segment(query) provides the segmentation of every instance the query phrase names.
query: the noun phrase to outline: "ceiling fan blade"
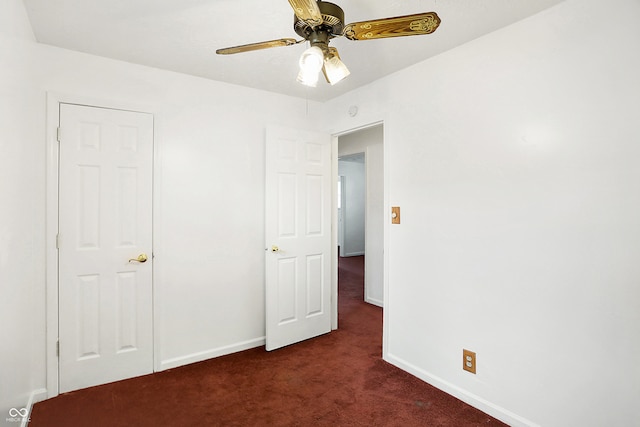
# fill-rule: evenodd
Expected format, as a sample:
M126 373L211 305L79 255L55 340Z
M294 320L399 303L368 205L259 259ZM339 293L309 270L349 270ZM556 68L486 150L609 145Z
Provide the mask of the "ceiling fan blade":
M441 21L438 15L434 12L423 13L383 19L352 23L345 26L343 33L345 37L351 40L364 40L405 36L429 34L435 31L438 27Z
M216 53L225 55L245 52L258 50L276 47L288 46L296 44L305 40L298 41L294 39L290 38L284 38L280 39L249 44L226 48L216 50Z
M321 12L316 0L288 0L290 4L293 9L296 16L313 28L322 24L323 20Z

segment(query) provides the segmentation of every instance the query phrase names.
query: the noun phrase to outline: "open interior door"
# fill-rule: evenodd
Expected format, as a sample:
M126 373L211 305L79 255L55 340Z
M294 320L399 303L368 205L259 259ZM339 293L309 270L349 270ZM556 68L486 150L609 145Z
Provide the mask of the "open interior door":
M292 129L274 126L267 129L266 144L266 218L265 233L266 243L266 350L272 350L329 332L331 328L331 197L332 193L331 164L331 137L327 134Z

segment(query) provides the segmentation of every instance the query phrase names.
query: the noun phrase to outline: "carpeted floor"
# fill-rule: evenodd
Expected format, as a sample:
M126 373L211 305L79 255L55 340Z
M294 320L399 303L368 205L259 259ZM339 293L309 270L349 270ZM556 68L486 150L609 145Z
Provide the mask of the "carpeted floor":
M119 426L345 426L505 426L500 422L381 360L382 309L363 302L363 257L340 258L339 281L339 330L323 336L271 352L258 348L154 374L68 393L34 405L30 427Z

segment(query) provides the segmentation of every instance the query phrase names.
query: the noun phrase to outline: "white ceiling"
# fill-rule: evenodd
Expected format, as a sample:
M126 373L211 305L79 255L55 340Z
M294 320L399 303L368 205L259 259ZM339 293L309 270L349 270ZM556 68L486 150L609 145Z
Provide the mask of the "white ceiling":
M338 48L342 59L351 71L349 78L332 87L322 79L316 88L306 88L296 82L298 56L306 48L304 44L232 55L215 55L215 49L281 38L300 38L293 30L293 11L286 0L23 0L38 42L69 49L221 81L319 101L327 100L534 14L563 0L333 0L345 10L345 23L432 11L436 11L443 21L437 31L430 35L366 41L351 41L341 37L332 40L331 45Z

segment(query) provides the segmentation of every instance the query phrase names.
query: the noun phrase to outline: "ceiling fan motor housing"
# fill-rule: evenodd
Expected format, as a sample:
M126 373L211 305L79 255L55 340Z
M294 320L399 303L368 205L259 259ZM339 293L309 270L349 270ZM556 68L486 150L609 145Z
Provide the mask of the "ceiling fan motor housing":
M317 2L323 19L323 23L320 26L313 28L296 16L294 14L294 29L297 34L306 39L309 40L313 33L317 31L326 32L329 36L331 38L342 35L344 27L344 11L338 6L329 2L319 1Z

